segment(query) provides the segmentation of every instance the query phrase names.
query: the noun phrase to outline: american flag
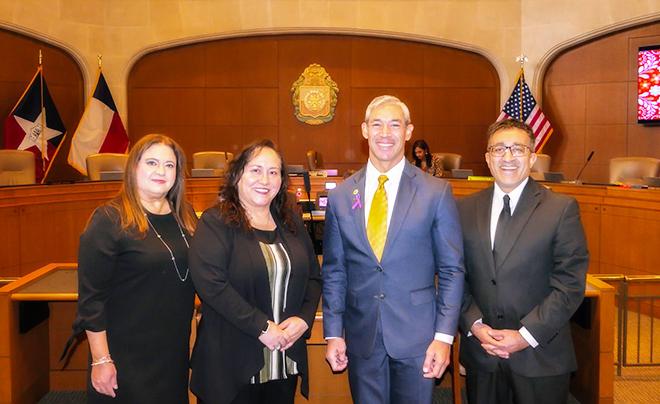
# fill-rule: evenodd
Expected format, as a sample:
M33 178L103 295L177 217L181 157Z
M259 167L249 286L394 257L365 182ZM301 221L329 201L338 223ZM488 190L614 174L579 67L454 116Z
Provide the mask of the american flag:
M535 152L539 152L553 133L553 129L550 123L536 102L524 78L524 73L522 69L513 91L503 108L501 113L497 119L499 121L506 119L514 119L523 121L529 125L533 130L535 135ZM522 108L522 118L521 115L521 106Z

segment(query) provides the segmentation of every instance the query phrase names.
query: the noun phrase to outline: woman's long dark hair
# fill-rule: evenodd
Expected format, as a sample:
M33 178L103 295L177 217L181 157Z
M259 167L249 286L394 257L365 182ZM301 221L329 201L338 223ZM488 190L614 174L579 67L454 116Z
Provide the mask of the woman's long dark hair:
M225 175L225 184L220 188L219 195L219 201L217 206L220 211L221 215L227 224L240 227L247 231L251 231L249 220L239 198L238 189L238 184L243 174L246 165L264 148L270 148L279 156L281 163L280 171L281 177L281 187L271 203L270 208L275 217L281 221L289 231L295 232L295 227L293 205L289 200L289 196L287 191L289 182L284 159L271 140L265 139L254 142L249 145L240 152L237 157L230 162L228 169Z
M427 168L430 168L432 163L432 156L428 144L423 139L419 139L413 143L412 148L412 157L413 161L416 166L421 168L421 160L417 158L415 151L416 148L420 148L424 151L424 155Z

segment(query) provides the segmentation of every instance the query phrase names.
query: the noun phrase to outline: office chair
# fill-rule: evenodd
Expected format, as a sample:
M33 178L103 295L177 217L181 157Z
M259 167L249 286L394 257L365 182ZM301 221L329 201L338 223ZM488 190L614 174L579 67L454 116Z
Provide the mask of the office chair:
M33 152L23 150L3 149L0 152L0 185L17 185L34 184L36 181L35 166L35 157Z
M117 173L122 172L125 170L128 154L114 153L100 153L88 155L86 159L87 173L88 178L92 181L98 181L102 180L102 172L113 172ZM120 175L113 175L111 179L115 180L120 179Z
M657 177L660 169L660 159L649 157L618 157L610 159L609 166L609 183L615 183L619 182L626 183L642 183L645 177Z
M233 153L228 152L216 151L201 151L193 154L193 168L198 169L221 169L223 170L227 168L228 164L234 157Z
M537 159L533 166L531 167L531 171L530 176L536 180L545 180L545 173L550 171L551 161L551 157L550 155L538 153L537 155Z
M314 150L308 150L306 153L306 157L309 171L310 170L318 170L323 168L323 165L322 165L320 153Z
M440 153L431 153L435 156L438 156L442 158L443 166L443 176L446 177L450 176L452 172L452 169L459 169L461 163L462 157L460 154L452 153L438 152Z

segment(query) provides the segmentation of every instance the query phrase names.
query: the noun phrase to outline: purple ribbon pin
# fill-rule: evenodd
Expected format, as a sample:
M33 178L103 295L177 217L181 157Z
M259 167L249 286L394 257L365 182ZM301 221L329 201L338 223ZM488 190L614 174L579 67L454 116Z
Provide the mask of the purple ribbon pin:
M353 199L352 210L354 210L358 208L362 208L361 198L358 190L354 188L353 193Z

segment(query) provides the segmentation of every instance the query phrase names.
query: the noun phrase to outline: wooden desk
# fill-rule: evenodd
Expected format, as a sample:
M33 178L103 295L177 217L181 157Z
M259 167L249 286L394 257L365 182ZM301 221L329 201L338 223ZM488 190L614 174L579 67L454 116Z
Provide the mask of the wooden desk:
M71 325L75 316L77 296L77 264L50 264L0 289L0 329L7 329L0 336L0 404L33 404L49 391L66 390L86 390L88 347L86 341L77 346L66 364L59 362L59 356L71 332ZM299 403L316 403L331 402L337 404L351 404L347 373L333 375L325 360L325 342L323 338L322 315L318 312L309 344L310 388L310 401L304 400L299 393L296 399ZM48 303L50 314L49 318L26 332L21 332L18 326L22 302Z
M587 288L585 292L585 299L571 323L571 328L574 346L578 362L578 369L571 381L571 393L583 404L604 404L613 403L614 394L614 347L615 289L606 283L589 275L587 279ZM581 317L578 321L577 317Z
M77 260L78 239L93 209L113 196L119 188L120 182L89 182L62 185L6 187L0 189L0 276L23 276L50 262L73 262ZM591 254L590 273L619 273L629 275L659 274L660 256L655 250L660 243L660 189L639 190L600 186L561 184L548 184L553 191L574 196L578 200ZM214 204L222 180L218 178L194 178L187 181L189 197L196 211L201 211ZM489 182L472 182L464 180L450 180L455 195L460 198L489 186ZM326 182L341 182L340 178L311 178L312 196L323 190ZM290 188L293 192L302 187L302 177L293 177Z
M0 374L0 404L10 403L14 404L35 403L47 392L52 384L51 369L58 369L57 359L64 342L54 344L51 338L71 331L71 318L62 321L56 314L58 309L53 310L53 304L60 302L75 311L75 302L77 298L77 264L50 264L0 288ZM29 316L30 312L48 317L48 306L50 306L50 320L37 322L25 330L21 330L21 319ZM85 365L87 355L84 352Z
M84 390L88 357L86 343L79 345L64 368L58 357L71 331L77 297L77 264L50 264L0 289L0 329L6 330L0 334L0 404L13 404L34 403L50 390ZM586 314L581 321L573 321L572 329L579 369L572 381L571 392L583 403L611 403L613 399L614 355L614 288L588 275L588 285L582 309ZM347 374L333 375L325 361L325 342L323 338L322 315L318 313L309 343L309 352L311 403L350 403ZM26 302L49 303L50 318L22 333L19 329L19 318ZM455 345L453 366L457 369L457 349Z

